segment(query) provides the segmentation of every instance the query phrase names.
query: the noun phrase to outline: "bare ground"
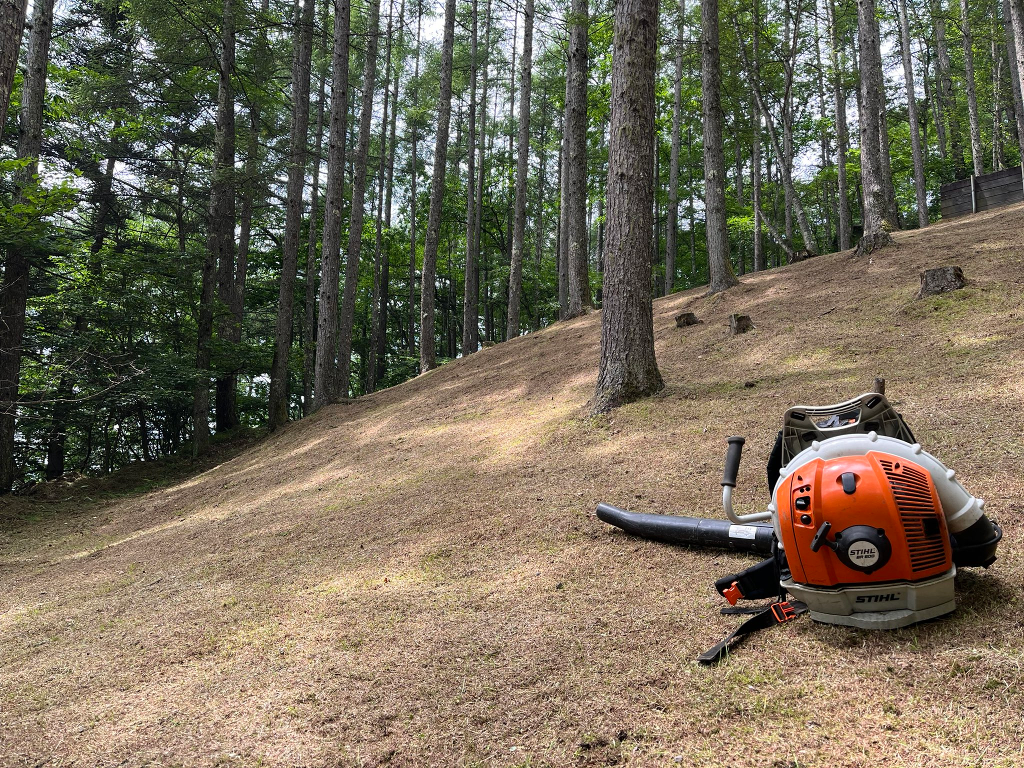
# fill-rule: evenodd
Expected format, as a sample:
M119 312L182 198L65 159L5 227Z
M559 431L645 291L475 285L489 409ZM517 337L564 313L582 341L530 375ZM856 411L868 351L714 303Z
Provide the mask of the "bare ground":
M667 387L661 395L595 419L585 414L596 376L600 317L595 314L489 349L385 392L327 409L203 473L146 493L105 499L81 491L70 501L14 500L0 516L0 764L7 766L547 766L1016 766L1024 764L1024 599L1024 468L1024 205L897 236L898 247L862 261L839 253L750 278L723 295L680 294L655 303L657 354ZM867 390L880 374L921 443L951 466L1006 530L999 561L989 570L961 573L955 614L904 630L873 633L801 622L751 638L720 668L700 669L693 658L738 622L719 615L713 579L753 562L743 555L682 549L631 539L597 521L592 511L599 500L638 510L719 516L718 487L726 435L749 437L738 497L745 510L767 503L763 467L782 413L791 403L832 403ZM920 269L960 263L971 284L955 294L914 302ZM757 330L733 339L726 335L729 312L751 314ZM677 330L672 318L686 307L706 323Z

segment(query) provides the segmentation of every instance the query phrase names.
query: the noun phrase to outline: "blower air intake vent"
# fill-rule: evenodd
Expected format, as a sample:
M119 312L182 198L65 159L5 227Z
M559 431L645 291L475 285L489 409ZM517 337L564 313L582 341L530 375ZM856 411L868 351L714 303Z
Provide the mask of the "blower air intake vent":
M909 550L912 570L916 572L944 565L946 556L940 521L941 509L937 509L932 496L927 473L911 465L879 459L879 463L885 472L899 512Z

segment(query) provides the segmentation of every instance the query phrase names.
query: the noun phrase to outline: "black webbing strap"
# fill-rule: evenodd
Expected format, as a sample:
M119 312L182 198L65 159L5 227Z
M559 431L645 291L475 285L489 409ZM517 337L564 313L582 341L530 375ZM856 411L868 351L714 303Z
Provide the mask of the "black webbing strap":
M698 662L703 665L712 665L720 661L735 642L754 632L788 622L807 611L807 605L796 600L781 602L775 602L743 623L734 631L717 644L697 657Z

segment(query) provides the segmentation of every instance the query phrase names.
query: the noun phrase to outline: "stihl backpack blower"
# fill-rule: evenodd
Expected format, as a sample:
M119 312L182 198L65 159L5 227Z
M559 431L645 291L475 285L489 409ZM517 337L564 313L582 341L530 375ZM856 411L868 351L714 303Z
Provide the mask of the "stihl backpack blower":
M665 515L635 514L602 503L596 510L599 518L632 534L659 541L726 548L769 555L762 563L717 580L716 589L734 607L739 600L774 599L769 606L755 609L727 608L722 612L755 614L733 633L697 659L706 665L717 662L735 640L753 631L786 622L806 611L815 621L871 629L895 629L954 611L954 578L958 567L989 567L1003 531L984 514L984 502L968 493L955 478L955 473L922 449L901 417L881 393L869 393L844 403L822 407L795 406L787 411L767 468L771 501L766 511L738 516L731 504L745 438L730 437L722 483L724 511L730 522Z

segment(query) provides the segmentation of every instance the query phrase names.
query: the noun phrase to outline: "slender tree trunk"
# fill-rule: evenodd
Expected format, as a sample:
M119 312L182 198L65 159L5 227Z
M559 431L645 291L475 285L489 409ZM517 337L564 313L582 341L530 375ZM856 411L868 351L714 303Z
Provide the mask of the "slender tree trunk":
M721 83L721 70L719 46L719 13L718 0L701 0L702 18L702 31L701 36L704 157L705 161L705 207L706 233L709 270L709 293L716 293L738 284L730 262L728 231L725 204L725 165L722 130Z
M816 69L816 81L819 104L819 113L821 124L820 143L822 170L828 172L832 166L831 142L826 123L828 107L826 106L825 73L821 43L821 32L818 11L818 2L815 0L814 17L814 38ZM826 178L822 184L822 204L825 223L825 240L829 248L833 240L833 224L835 207L832 197L832 185L830 180Z
M864 213L863 218L864 234L860 249L869 252L884 244L888 238L886 227L893 222L885 222L885 194L883 188L881 153L881 115L884 108L880 102L884 97L884 88L882 84L882 64L878 24L874 0L858 0L858 14L860 49L861 93L861 173L864 192Z
M409 307L408 330L409 357L417 357L416 332L416 299L417 229L417 222L418 136L416 125L414 121L410 127L411 139L410 205L410 248L408 278L408 303ZM414 83L419 80L423 4L417 0L417 20L416 53L414 68Z
M474 354L479 348L478 291L476 283L477 257L475 243L475 225L477 181L476 152L476 100L478 57L478 0L472 0L469 119L466 238L466 255L464 281L462 348L463 355Z
M682 98L683 55L684 51L686 0L680 0L676 27L677 39L675 43L672 128L670 159L668 214L665 261L665 296L670 295L674 291L678 246L679 184Z
M588 0L572 0L565 130L565 197L563 201L566 235L568 275L568 317L578 316L592 306L589 279L586 220L587 174L587 149L586 145L587 119L588 43L589 13Z
M690 271L691 280L695 283L697 275L695 226L696 220L695 195L693 169L693 152L692 127L688 120L687 131L687 165L688 187L688 209L689 231Z
M512 161L515 156L515 139L514 135L516 104L516 89L515 80L519 14L519 0L514 5L508 87L507 153L508 161L505 165L506 194L504 239L505 261L508 265L510 274L513 260L514 220L516 174ZM510 294L510 287L508 283L502 286L499 278L499 287L496 293L500 307L504 299L504 319L497 324L496 332L501 342L507 340L508 320L508 298Z
M324 109L325 97L326 72L321 72L318 97L317 121L315 131L316 143L312 166L311 197L304 282L303 366L303 392L302 413L305 417L313 411L313 385L315 373L316 345L316 278L317 272L316 261L320 180L320 169L322 162Z
M755 105L751 104L752 133L751 152L751 172L752 204L754 212L753 251L753 268L755 272L762 271L766 268L762 230L763 226L761 208L762 180L761 134L760 115Z
M308 134L310 74L313 28L313 3L307 0L296 20L292 70L292 109L288 163L286 215L275 339L275 347L270 379L269 408L269 426L272 431L288 422L289 379L288 368L292 338L294 294L302 218Z
M966 167L964 161L964 154L959 122L957 117L950 61L946 39L946 24L944 0L932 0L932 16L937 59L936 66L939 83L939 100L944 118L948 121L947 130L949 149L953 156L954 171L958 179L966 176Z
M334 0L335 8L332 65L332 86L324 231L322 246L320 286L318 301L319 308L313 406L314 410L336 400L338 391L338 381L336 364L338 332L338 299L342 213L344 201L346 127L349 96L349 60L350 0Z
M235 238L236 212L235 202L237 181L235 171L236 126L234 96L235 49L234 0L224 0L220 63L219 70L216 163L211 194L211 246L216 258L217 296L222 310L217 322L220 339L230 344L240 332L240 323L236 334L235 301L237 251ZM215 427L217 432L229 431L238 424L235 394L236 378L234 374L221 372L217 375L215 383Z
M20 51L26 16L27 0L5 0L0 6L0 141L2 139Z
M838 25L835 0L829 0L830 20L830 47L834 97L837 149L838 225L838 247L840 251L850 250L852 237L852 219L849 202L849 186L847 174L847 163L849 152L849 142L847 130L846 105L847 95L843 80L846 71L845 58L839 44Z
M607 248L604 281L600 369L592 407L597 413L657 392L665 387L655 359L653 324L651 271L654 255L651 242L654 154L654 89L657 43L657 0L618 0L615 6L607 210Z
M1024 13L1021 9L1020 0L1003 0L1003 15L1009 63L1009 70L1012 82L1011 87L1014 101L1018 141L1022 163L1024 166L1024 69L1020 65L1024 59L1018 41L1024 41Z
M916 197L918 212L919 226L924 229L928 224L928 214L924 158L922 150L910 44L909 24L906 5L906 0L898 0L898 6L901 34L901 49L908 102L908 115L911 137Z
M566 178L564 118L564 112L560 117L559 133L561 137L558 160L559 202L557 249L557 259L559 306L559 319L566 319L568 315L568 281L568 247L567 242L568 232L566 216ZM566 101L568 101L569 78L566 76Z
M370 0L368 8L369 16L363 77L359 132L357 145L354 157L354 171L348 241L346 255L345 280L338 329L338 395L347 397L350 387L350 376L358 276L365 211L365 199L367 168L372 119L379 37L379 16L380 0Z
M375 391L384 372L386 360L387 323L390 281L390 236L399 82L402 68L393 66L392 38L394 27L394 4L393 0L390 6L386 45L385 98L381 134L380 190L384 193L378 195L378 216L376 232L374 287L371 323L372 333L367 382L367 392ZM405 4L402 0L399 10L399 51L403 48L404 41L403 26ZM388 243L384 242L383 229L388 231Z
M1024 4L1019 0L1008 0L1010 15L1010 25L1013 29L1013 57L1016 64L1016 87L1014 91L1018 98L1017 105L1017 139L1020 144L1021 152L1021 163L1024 167L1024 104L1020 99L1024 91Z
M983 150L975 79L973 43L969 10L967 0L960 0L962 38L964 54L966 91L967 95L973 169L974 175L979 176L985 173Z
M202 271L201 291L198 323L196 368L198 373L193 400L193 458L203 451L208 443L209 381L214 313L214 300L218 286L230 286L233 281L235 260L234 221L234 191L235 123L232 78L234 66L234 37L233 0L224 0L219 74L217 124L215 138L215 152L209 216L209 247ZM230 268L231 278L226 277Z
M1002 119L1003 115L1002 92L1002 74L1003 58L998 42L998 11L993 8L992 13L992 25L990 39L991 74L993 95L992 102L993 121L992 126L992 163L993 171L999 171L1005 167L1005 160L1003 150Z
M533 50L534 0L526 0L524 11L524 35L520 89L518 150L515 191L515 214L509 295L507 337L512 338L520 334L520 306L522 294L522 272L525 243L527 184L529 169L530 139L530 112Z
M441 55L440 89L430 206L424 250L424 260L421 285L421 310L420 369L424 373L436 367L435 338L435 288L436 266L447 165L447 152L451 114L455 8L455 0L446 0L445 7L444 32Z
M539 144L539 165L538 176L537 205L534 216L534 260L535 274L533 300L532 330L539 330L541 321L541 274L544 237L545 199L547 159L548 118L548 95L546 89L542 91L540 110L541 122Z
M464 298L464 339L467 334L466 328L468 323L469 350L474 353L479 347L479 325L480 261L482 250L482 213L486 178L487 116L491 31L492 27L491 10L491 0L487 0L484 39L483 72L481 88L482 95L479 107L479 129L477 133L477 147L475 204L472 213L471 247L473 259L473 270L467 269ZM489 339L490 325L489 318L486 326ZM490 318L489 307L486 312ZM464 343L464 355L467 348Z

